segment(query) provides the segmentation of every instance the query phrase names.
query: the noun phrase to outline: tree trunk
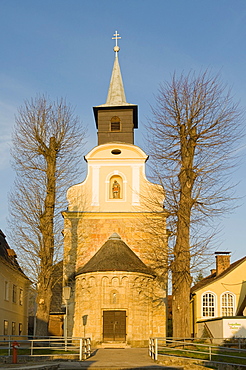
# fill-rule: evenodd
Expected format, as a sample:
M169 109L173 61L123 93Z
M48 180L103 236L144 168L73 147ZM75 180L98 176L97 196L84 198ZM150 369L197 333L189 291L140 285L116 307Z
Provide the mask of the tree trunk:
M172 271L172 304L173 326L173 337L181 338L184 337L189 338L191 334L190 333L190 303L189 299L190 295L191 278L190 273L190 262L189 239L189 231L188 227L183 223L185 222L180 221L179 229L175 249L174 255L174 259Z
M176 243L174 249L174 258L172 270L172 303L173 325L173 337L181 338L182 337L190 338L191 334L190 319L190 293L191 281L192 281L190 273L190 227L191 211L193 203L192 194L192 190L195 179L195 173L193 170L193 165L196 142L196 131L193 127L192 131L182 125L180 129L181 147L181 169L179 174L180 192L180 196L177 214L177 228Z
M52 293L52 277L53 267L54 245L54 221L55 199L56 191L55 193L56 177L55 178L56 170L56 145L55 138L51 136L49 148L46 149L45 156L47 164L46 174L47 178L47 187L43 214L40 218L40 230L42 237L42 247L40 251L40 271L38 284L37 307L37 312L36 319L37 317L36 335L43 336L48 335L48 327L50 308Z

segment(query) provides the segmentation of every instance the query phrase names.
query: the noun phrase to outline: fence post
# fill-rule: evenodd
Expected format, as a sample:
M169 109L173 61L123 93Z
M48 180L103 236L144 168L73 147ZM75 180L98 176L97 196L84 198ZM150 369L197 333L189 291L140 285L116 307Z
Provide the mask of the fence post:
M153 359L155 358L154 347L154 340L153 338L149 338L149 356Z
M79 360L82 361L82 356L83 350L82 352L83 344L83 339L80 338L79 341L80 341L79 356Z
M33 354L33 340L31 340L31 357Z
M9 335L8 344L8 356L12 355L11 354L11 338Z
M155 357L154 355L155 358L153 359L157 360L158 356L158 338L155 338L154 341Z
M210 362L212 358L212 353L211 346L209 346L209 358Z
M91 354L91 340L89 337L86 341L87 345L86 346L86 358L90 356Z

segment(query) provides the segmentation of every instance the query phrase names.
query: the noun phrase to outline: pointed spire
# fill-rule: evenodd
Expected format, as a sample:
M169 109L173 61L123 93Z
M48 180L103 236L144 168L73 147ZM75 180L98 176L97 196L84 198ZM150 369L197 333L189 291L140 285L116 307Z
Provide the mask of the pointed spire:
M115 106L127 105L124 89L121 73L118 58L118 52L117 50L115 57L115 59L112 74L107 97L106 105L110 106L114 105Z
M118 53L120 49L118 45L118 40L122 38L119 35L117 31L116 31L112 38L113 39L115 40L115 45L113 49L115 53L115 58L112 73L109 87L108 92L107 99L105 104L100 105L100 107L109 106L124 106L133 105L126 102L126 98L123 83L122 77L119 64Z
M115 58L108 92L106 103L93 107L94 114L97 128L98 128L98 144L100 145L107 142L114 141L120 141L134 144L134 129L138 127L138 105L127 103L119 64L118 55L120 49L118 45L118 39L120 39L118 32L116 31L113 38L115 42L114 50L115 54ZM121 117L123 108L128 110L124 112L128 118L122 119L120 131L111 130L111 125L108 125L105 132L106 115L109 123L113 116ZM116 113L112 115L112 110ZM100 114L104 111L103 115Z

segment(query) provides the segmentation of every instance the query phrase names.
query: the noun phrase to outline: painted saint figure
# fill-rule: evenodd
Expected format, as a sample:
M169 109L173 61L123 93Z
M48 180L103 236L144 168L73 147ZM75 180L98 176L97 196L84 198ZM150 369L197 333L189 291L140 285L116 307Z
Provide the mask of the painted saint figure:
M114 180L112 187L113 198L115 199L119 199L120 197L120 184L116 181L118 180Z

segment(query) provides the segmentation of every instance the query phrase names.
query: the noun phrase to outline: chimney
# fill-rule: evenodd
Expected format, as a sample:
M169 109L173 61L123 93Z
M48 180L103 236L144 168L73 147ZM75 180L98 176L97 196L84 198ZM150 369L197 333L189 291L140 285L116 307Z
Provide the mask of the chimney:
M216 258L216 276L217 276L227 269L230 265L230 253L232 252L215 252Z

